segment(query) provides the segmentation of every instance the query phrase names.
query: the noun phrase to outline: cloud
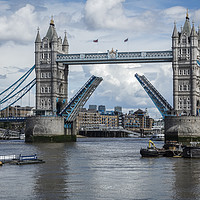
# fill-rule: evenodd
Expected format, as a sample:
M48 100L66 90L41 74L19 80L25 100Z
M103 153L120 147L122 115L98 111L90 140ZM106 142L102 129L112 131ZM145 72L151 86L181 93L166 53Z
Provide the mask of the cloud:
M125 0L106 0L108 1L100 0L87 0L85 7L85 21L89 28L94 29L100 29L102 28L113 29L127 30L144 27L145 25L144 20L143 22L139 19L141 18L131 17L127 17L125 13L125 11L123 7L123 2L124 4Z
M168 18L169 21L169 18L173 20L179 20L177 21L181 20L181 21L185 18L186 12L186 8L185 8L181 6L173 6L175 7L171 7L166 9L162 11L162 14L166 17L164 18Z
M1 27L0 32L0 38L1 42L4 41L12 41L16 43L26 43L32 41L33 41L33 33L35 28L35 24L37 24L36 20L37 16L35 12L34 11L35 9L33 5L27 4L27 5L21 8L15 12L10 15L6 15L0 16L0 23Z
M6 79L7 77L5 74L4 75L0 75L0 79Z

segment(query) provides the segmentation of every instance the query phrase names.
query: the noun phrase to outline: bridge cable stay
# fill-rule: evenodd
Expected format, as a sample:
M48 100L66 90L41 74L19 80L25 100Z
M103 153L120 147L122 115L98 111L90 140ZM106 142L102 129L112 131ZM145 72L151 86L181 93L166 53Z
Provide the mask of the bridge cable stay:
M31 81L25 86L20 90L10 97L5 100L1 102L1 109L0 109L1 111L4 110L10 106L14 104L23 97L26 93L30 91L36 83L36 79L34 79ZM6 103L8 104L5 104Z
M29 76L35 68L35 65L30 69L21 77L15 82L10 86L2 92L0 94L0 103L5 100L19 88L22 84ZM11 90L11 92L8 91ZM8 93L8 94L6 93L7 91ZM3 95L4 93L4 97Z
M61 111L59 114L60 116L64 116L65 118L65 127L69 127L70 125L75 119L78 114L79 109L84 106L87 101L92 94L103 79L101 77L97 77L93 75L90 78L76 94L71 99L67 104Z
M148 80L144 75L141 76L136 73L135 76L139 82L151 99L155 105L158 109L162 116L164 119L164 117L169 115L169 111L173 110L172 106L167 102L167 101L156 89Z

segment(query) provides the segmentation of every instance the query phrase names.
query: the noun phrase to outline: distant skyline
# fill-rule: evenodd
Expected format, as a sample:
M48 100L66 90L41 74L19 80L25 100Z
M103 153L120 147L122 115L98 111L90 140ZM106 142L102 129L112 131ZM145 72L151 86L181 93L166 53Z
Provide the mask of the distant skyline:
M199 2L195 0L188 1L184 0L88 0L36 0L32 1L28 0L14 0L0 1L0 83L0 91L2 91L22 75L26 71L34 65L34 43L38 26L43 39L48 29L51 18L53 15L58 36L64 37L64 32L67 32L69 47L69 53L94 52L105 52L112 49L120 51L171 50L171 37L173 30L175 20L176 22L178 31L184 25L187 9L189 10L190 24L193 20L197 31L200 24L200 9ZM157 118L161 117L153 103L134 76L135 73L144 74L172 106L172 68L171 63L160 63L158 64L125 64L70 66L69 79L69 99L73 96L92 75L101 76L103 80L89 100L85 107L90 104L101 105L105 105L108 110L112 109L116 106L121 106L126 114L130 109L135 111L139 108L145 110L147 107L150 117ZM34 104L34 91L31 92L31 103ZM24 105L28 104L28 100L22 100ZM98 43L93 41L98 39Z

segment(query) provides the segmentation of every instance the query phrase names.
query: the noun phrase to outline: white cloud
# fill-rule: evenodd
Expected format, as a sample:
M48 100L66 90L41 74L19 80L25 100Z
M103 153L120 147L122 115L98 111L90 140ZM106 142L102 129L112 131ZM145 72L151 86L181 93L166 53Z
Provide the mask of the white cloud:
M180 6L173 6L175 7L171 7L167 9L166 8L163 12L162 10L162 14L164 14L166 18L168 18L169 21L169 18L173 20L183 20L185 17L186 13L186 9L184 7Z
M100 0L87 0L85 7L85 18L86 24L90 27L88 28L96 29L103 28L112 29L129 30L140 29L145 27L146 23L139 18L139 16L135 17L127 17L125 13L125 9L123 8L123 4L126 0L106 0L108 1Z
M36 14L34 11L34 6L27 4L26 6L21 8L14 13L10 14L12 15L5 16L7 15L1 16L0 17L0 23L1 27L0 32L0 41L13 41L17 43L24 43L28 42L33 41L33 32L35 28L36 20Z

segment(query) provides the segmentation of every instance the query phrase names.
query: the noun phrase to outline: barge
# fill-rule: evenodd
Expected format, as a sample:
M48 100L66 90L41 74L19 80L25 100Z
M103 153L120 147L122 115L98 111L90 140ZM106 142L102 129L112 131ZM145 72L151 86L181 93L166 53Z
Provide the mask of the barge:
M149 141L149 146L146 148L141 148L140 153L142 157L155 157L162 156L169 157L173 157L180 158L178 157L189 158L200 158L200 147L198 146L192 146L193 145L195 144L191 143L191 146L185 146L182 145L182 144L175 142L173 142L165 143L162 149L157 148L154 143L150 140Z

